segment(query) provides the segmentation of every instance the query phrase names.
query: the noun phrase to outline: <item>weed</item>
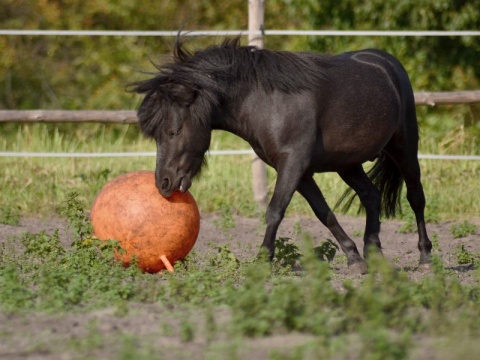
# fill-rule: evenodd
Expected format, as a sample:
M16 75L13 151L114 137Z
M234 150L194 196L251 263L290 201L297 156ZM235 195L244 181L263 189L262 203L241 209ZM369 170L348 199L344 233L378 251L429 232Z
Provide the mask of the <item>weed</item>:
M43 262L53 259L57 258L65 253L65 250L60 242L59 232L56 228L51 236L45 232L41 232L36 234L29 233L25 233L21 236L20 241L23 246L25 255L35 255L35 257Z
M433 233L431 240L432 244L432 250L439 251L441 251L439 243L439 238L437 233Z
M122 336L121 341L120 339L121 347L120 354L116 357L120 360L133 360L131 359L140 360L145 360L155 358L159 358L159 355L152 350L148 349L139 348L138 344L138 340L131 335L127 334Z
M0 291L0 305L2 309L8 313L14 312L20 310L31 308L35 300L35 296L32 290L26 286L26 282L22 277L17 267L13 264L1 264L0 269L0 287L3 291Z
M180 323L179 333L179 335L182 342L191 342L194 340L195 336L195 330L194 325L191 321L187 315L182 316Z
M77 338L70 340L71 344L70 345L79 352L87 351L90 353L102 347L105 339L102 333L99 329L97 320L93 319L88 322L86 328L87 332L85 336Z
M188 255L184 262L177 262L175 265L175 272L174 276L168 276L165 286L163 287L164 291L161 295L160 299L168 304L187 304L200 306L220 303L228 296L228 291L234 286L233 284L241 281L242 273L240 263L231 251L228 246L216 247L217 252L214 252L208 256L201 259L192 254Z
M91 235L93 231L90 221L79 201L77 192L72 192L67 195L67 199L64 206L62 210L62 214L66 217L74 234L76 238L75 241L82 241Z
M460 238L475 234L477 229L476 225L471 223L467 221L464 221L463 223L457 224L452 225L451 230L452 235L456 238Z
M110 174L111 174L112 170L108 168L103 168L105 169L100 170L97 175L98 179L102 180L103 182L107 181Z
M417 231L417 228L415 220L413 216L408 216L403 224L399 229L399 233L404 234L413 233Z
M216 246L214 248L216 251L216 255L211 258L210 261L211 266L218 268L233 270L239 267L240 263L236 256L231 250L229 243L224 245Z
M301 256L298 246L296 244L292 243L290 238L285 237L281 237L275 240L275 261L280 267L285 268L290 268L294 266Z
M363 237L364 233L363 231L359 230L354 230L352 234L355 237Z
M363 343L360 352L359 357L363 359L378 360L399 360L408 358L409 350L412 346L411 334L407 331L399 334L385 328L381 328L371 327L367 325L360 330L360 335Z
M298 237L299 236L302 234L302 229L301 225L299 221L296 221L294 225L293 230L294 235Z
M357 320L359 324L369 324L373 327L395 326L397 327L410 326L414 318L405 316L409 310L408 304L410 300L412 287L408 286L406 274L399 272L381 256L373 254L367 258L369 268L369 272L360 287L354 287L350 284L346 284L345 307L349 317Z
M6 207L2 209L0 209L0 223L2 224L15 226L20 224L20 212L19 208L15 207Z
M208 350L205 356L205 360L216 360L220 359L231 360L241 360L245 358L245 357L239 355L240 351L244 348L240 345L241 341L240 339L228 339L228 340L212 344Z
M258 225L256 231L257 229L257 235L259 236L263 236L266 230L266 220L264 216L261 216L259 217L260 221Z
M333 262L336 266L341 265L346 265L348 264L348 260L345 254L341 253L340 254L336 256Z
M208 342L212 341L215 338L218 331L217 322L216 324L215 315L212 306L208 306L205 311L205 335Z
M467 264L476 264L480 258L480 254L476 254L469 251L465 248L465 245L461 244L456 247L456 249L455 256L457 260L458 264L462 265Z
M174 336L174 329L172 325L168 322L163 322L161 323L160 324L160 334L163 336L169 337Z
M330 262L334 259L336 254L339 249L338 245L331 240L332 239L328 239L319 246L314 248L314 252L317 258L323 261L327 261Z
M221 214L221 215L220 219L215 220L213 223L227 235L229 230L235 228L236 224L235 225L235 220L233 216L231 207L227 205L222 205L220 210Z

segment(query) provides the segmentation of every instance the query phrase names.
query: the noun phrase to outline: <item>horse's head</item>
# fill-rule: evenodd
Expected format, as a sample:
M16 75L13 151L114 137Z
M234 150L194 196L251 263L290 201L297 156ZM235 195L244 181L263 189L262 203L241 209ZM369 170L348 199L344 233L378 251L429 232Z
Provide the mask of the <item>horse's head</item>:
M197 97L197 92L183 85L164 83L154 90L150 90L145 97L138 111L139 124L142 130L147 136L155 139L157 147L157 155L155 176L157 188L164 197L168 197L175 191L185 192L190 188L193 177L198 174L204 162L205 154L209 147L211 136L211 130L209 126L197 118L194 114L193 105Z

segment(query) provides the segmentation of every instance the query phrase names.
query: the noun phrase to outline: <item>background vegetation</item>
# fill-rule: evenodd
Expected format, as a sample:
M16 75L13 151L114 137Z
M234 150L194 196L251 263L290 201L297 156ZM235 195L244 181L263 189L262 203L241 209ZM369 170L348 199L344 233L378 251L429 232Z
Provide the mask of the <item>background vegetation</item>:
M18 349L20 339L24 356L40 354L53 357L134 359L161 358L250 358L244 353L250 344L258 357L259 343L248 342L253 338L277 336L282 345L286 335L301 337L302 341L285 352L280 345L264 357L272 359L400 359L413 358L462 359L479 355L480 275L476 269L471 283L461 283L457 270L443 266L437 237L434 233L435 256L431 273L412 280L418 273L396 269L379 259L370 259L370 275L340 280L325 261L319 261L309 249L309 234L302 234L304 244L278 239L279 256L271 269L251 258L238 260L228 247L214 248L207 254L190 254L185 263L178 263L174 274L140 274L135 267L125 270L113 262L111 250L116 243L102 244L89 237L91 229L84 211L107 180L127 171L154 168L154 158L1 158L0 163L0 224L17 225L22 216L67 217L71 232L68 245L60 241L59 232L24 233L0 244L0 319L0 342L7 350ZM161 61L170 51L172 38L120 37L0 36L0 109L135 109L141 98L123 91L126 84L144 77L140 70L152 70L149 60ZM186 21L185 29L247 29L247 1L85 0L0 0L0 29L176 30ZM480 1L414 0L323 0L266 0L266 29L419 30L468 30L480 28ZM382 47L400 58L409 71L416 91L479 89L480 75L480 39L476 37L409 38L353 37L271 37L266 38L266 46L273 49L308 50L335 53L365 47ZM114 151L154 151L154 144L142 137L136 126L88 124L0 124L0 151ZM454 219L464 221L451 227L455 237L477 232L470 221L480 215L480 195L478 191L479 161L420 161L427 198L427 221ZM220 211L219 231L230 228L233 213L251 216L260 216L250 192L250 156L209 157L209 168L191 189L202 211ZM480 111L478 105L418 109L422 130L421 152L441 154L479 154ZM80 318L94 318L73 338L66 338L60 329L55 335L48 326L37 334L29 325L43 317L50 325L79 314ZM329 203L333 205L345 186L335 174L322 174L317 177ZM229 134L218 132L213 135L211 149L246 148L245 142ZM112 317L127 320L110 332L94 321L97 311L113 311ZM480 256L462 245L455 255L458 265L478 266ZM155 323L139 334L126 324L143 311ZM296 195L288 212L312 215L305 202ZM413 232L413 213L405 211L403 231ZM201 47L223 39L201 38L192 40L191 47ZM322 258L331 260L336 250L326 241ZM333 258L333 266L345 266L345 257ZM269 169L269 190L273 188L275 174ZM20 332L10 324L22 323L28 330Z
M139 77L137 70L148 68L148 57L155 59L169 52L172 39L150 37L0 36L0 77L6 80L0 91L0 107L16 109L43 108L82 109L133 109L138 99L123 91L123 85ZM79 0L59 1L3 0L0 16L0 28L7 29L138 30L176 30L185 22L185 29L247 29L247 0L221 2L209 0L199 1L165 1L146 0L136 4L125 0L115 1ZM474 30L480 28L480 1L414 0L325 1L307 0L266 0L266 29L404 30ZM309 50L334 53L367 47L378 47L391 52L405 64L411 77L416 91L459 90L475 89L479 87L480 69L478 62L480 55L480 37L271 37L266 38L266 47L287 50ZM221 39L204 38L194 41L192 46L203 46Z

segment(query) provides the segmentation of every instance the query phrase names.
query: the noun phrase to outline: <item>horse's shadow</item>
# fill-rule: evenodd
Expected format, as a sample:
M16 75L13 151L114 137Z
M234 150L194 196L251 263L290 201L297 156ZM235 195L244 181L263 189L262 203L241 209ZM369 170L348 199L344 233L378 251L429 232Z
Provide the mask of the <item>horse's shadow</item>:
M457 272L462 273L473 271L478 269L478 266L474 264L466 264L462 265L448 266L444 267L444 270ZM431 267L411 266L405 266L407 267L402 267L397 270L408 272L416 272L420 271L423 272L427 272L431 271Z

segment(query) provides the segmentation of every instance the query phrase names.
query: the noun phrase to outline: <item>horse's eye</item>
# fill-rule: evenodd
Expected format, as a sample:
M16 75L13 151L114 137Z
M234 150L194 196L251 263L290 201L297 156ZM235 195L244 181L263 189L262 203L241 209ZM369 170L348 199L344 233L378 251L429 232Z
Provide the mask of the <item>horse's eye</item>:
M180 129L176 130L171 130L169 133L170 137L174 137L179 135L180 133Z

